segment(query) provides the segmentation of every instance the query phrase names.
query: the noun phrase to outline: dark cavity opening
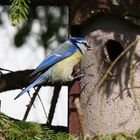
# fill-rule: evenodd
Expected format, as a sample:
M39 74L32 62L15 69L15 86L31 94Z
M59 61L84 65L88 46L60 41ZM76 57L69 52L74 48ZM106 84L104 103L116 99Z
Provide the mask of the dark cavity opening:
M108 58L108 61L112 62L113 61L118 57L123 50L123 48L121 44L117 41L110 39L106 41L104 45L104 54L106 58L107 60Z

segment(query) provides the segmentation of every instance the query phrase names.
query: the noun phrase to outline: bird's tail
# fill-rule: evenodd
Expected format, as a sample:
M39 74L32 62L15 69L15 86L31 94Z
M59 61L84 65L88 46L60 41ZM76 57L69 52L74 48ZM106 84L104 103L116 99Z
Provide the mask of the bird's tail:
M45 79L46 79L45 75L41 74L43 75L41 75L37 78L28 86L23 90L14 98L15 100L25 93L26 92L28 91L36 85L42 82L44 78Z

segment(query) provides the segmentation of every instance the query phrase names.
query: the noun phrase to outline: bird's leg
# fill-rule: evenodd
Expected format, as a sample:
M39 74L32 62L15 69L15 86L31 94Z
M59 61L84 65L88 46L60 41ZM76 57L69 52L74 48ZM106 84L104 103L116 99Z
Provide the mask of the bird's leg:
M74 77L74 80L80 78L82 78L86 75L83 73L81 74L80 74Z
M82 69L77 69L75 73L73 74L73 78L74 80L80 78L82 78L86 76L94 77L94 75L93 74L89 74L85 73L84 69L80 70ZM79 74L80 73L82 74Z
M67 81L73 81L74 79L75 78L71 75L70 74L67 78Z
M80 69L76 69L73 74L73 78L74 77L79 74L79 73L84 72L84 71Z
M78 75L72 78L75 80L76 79L86 77L84 76L94 77L94 75L93 74L89 74L83 73Z
M75 70L74 75L73 73L74 76L78 74L78 73L85 72L85 70L93 66L95 64L93 63L80 69L79 68Z
M78 75L74 77L73 76L73 80L84 77L85 75L85 73L83 73Z
M94 75L93 74L89 74L85 73L85 69L87 69L94 65L94 63L92 64L87 66L81 69L76 69L75 73L73 75L73 80L80 78L82 78L86 76L94 77ZM80 73L81 73L81 74L80 75Z

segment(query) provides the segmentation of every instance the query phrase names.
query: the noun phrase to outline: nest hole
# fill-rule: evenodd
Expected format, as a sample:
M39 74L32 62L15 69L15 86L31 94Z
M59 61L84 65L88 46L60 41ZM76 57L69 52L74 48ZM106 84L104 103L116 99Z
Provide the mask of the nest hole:
M111 62L115 60L121 53L124 49L123 48L121 44L117 41L112 39L110 39L106 41L104 45L104 52L105 58L107 62Z

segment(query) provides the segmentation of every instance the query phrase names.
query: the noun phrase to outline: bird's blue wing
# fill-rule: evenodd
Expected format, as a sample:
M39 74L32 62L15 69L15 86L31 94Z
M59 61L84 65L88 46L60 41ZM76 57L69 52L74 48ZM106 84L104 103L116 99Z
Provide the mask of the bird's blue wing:
M66 58L76 52L77 48L75 45L68 44L70 45L70 46L66 48L65 47L62 51L62 48L61 51L57 52L53 54L52 54L44 59L35 70L30 76L32 76L36 74L41 72L42 71L49 69L51 66L55 64L61 60L65 59Z
M30 76L32 76L36 74L41 73L43 71L48 69L55 64L60 61L66 58L76 52L77 48L76 46L69 43L64 43L61 49L57 50L52 54L44 59L39 65L36 69ZM15 98L16 99L22 95L26 92L30 90L33 87L38 84L44 79L46 79L46 75L42 74L40 74L33 82L18 94Z
M40 82L46 78L47 77L43 74L42 74L37 78L28 86L23 90L14 98L15 100L25 93L26 92L27 92L36 85L40 83Z

